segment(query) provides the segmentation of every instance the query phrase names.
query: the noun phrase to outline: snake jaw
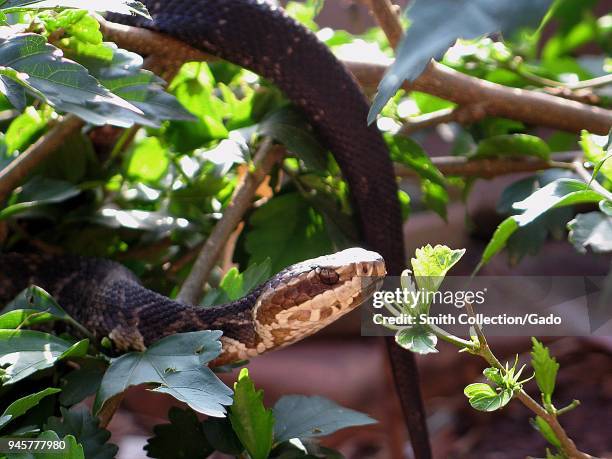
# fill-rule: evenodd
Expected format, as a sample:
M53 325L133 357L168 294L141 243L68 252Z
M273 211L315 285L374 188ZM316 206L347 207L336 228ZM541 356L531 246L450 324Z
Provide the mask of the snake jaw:
M291 266L277 275L264 289L253 309L253 319L260 341L255 348L248 351L250 357L274 348L283 347L311 335L357 307L369 298L381 285L386 272L384 260L379 254L359 248L352 248L334 254L321 257Z

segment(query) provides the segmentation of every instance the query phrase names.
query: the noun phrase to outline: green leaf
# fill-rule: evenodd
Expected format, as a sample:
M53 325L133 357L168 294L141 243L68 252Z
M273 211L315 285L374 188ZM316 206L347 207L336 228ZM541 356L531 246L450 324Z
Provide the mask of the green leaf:
M89 459L113 459L116 455L118 448L116 445L107 443L110 438L111 434L108 430L99 427L99 420L91 415L86 407L82 406L69 409L60 407L62 418L54 417L48 418L44 428L55 432L60 436L73 435L82 446L85 456Z
M339 406L335 402L320 396L287 395L280 398L276 403L273 409L275 422L274 433L275 442L281 442L295 438L319 437L331 434L343 428L373 424L378 422L368 416L359 412Z
M557 449L562 450L562 446L556 435L548 423L544 419L537 415L536 418L530 420L532 425L542 436L549 443L557 448Z
M0 10L6 13L21 9L27 9L71 8L82 9L85 7L92 11L103 12L111 12L129 15L137 14L149 19L151 19L144 5L140 2L132 0L90 0L85 4L80 0L7 0L0 5Z
M37 314L29 320L29 324L38 323L50 320L61 320L68 321L72 318L57 303L49 293L37 286L31 286L22 291L16 298L4 307L1 311L4 315L0 318L0 328L14 328L5 326L1 319L8 313L12 311L18 312L22 315L26 315Z
M37 331L25 330L0 330L0 366L5 366L2 376L2 385L12 384L21 380L40 370L51 367L59 360L71 357L83 357L87 352L89 341L86 339L73 344L69 342L49 334Z
M464 393L468 398L470 405L477 410L491 412L503 408L512 398L513 392L508 389L497 391L487 384L483 383L474 383L469 385L464 389Z
M221 331L201 331L177 334L163 338L142 352L132 352L121 356L113 361L104 376L94 403L94 412L98 413L108 399L132 386L148 383L157 385L154 391L170 394L178 400L186 403L196 411L213 416L222 416L225 412L223 405L229 405L231 401L231 390L222 383L206 365L220 354L221 348L220 337Z
M506 382L501 372L498 368L489 367L483 370L483 375L489 380L499 386L505 386Z
M513 207L518 210L523 210L523 213L514 217L519 225L523 226L529 223L548 210L552 208L562 207L570 205L586 203L598 203L603 197L597 192L587 188L585 183L581 181L572 179L559 179L541 188L524 200L515 203Z
M10 453L6 455L6 459L85 459L83 448L72 435L68 435L63 438L59 437L54 431L45 431L36 437L37 440L52 441L50 442L62 440L66 442L66 449L60 452L56 451L40 453Z
M74 62L64 58L60 50L46 42L43 36L32 34L14 35L7 39L0 39L0 61L5 66L27 75L27 79L18 81L35 97L40 98L60 111L70 112L95 125L111 124L127 127L134 123L130 120L129 112L143 114L141 110L113 94L98 83L88 72L86 68Z
M500 135L482 140L478 145L476 150L471 158L483 158L501 156L533 156L545 160L550 159L550 149L546 142L539 137L525 134L510 134L506 135Z
M229 418L236 434L246 449L252 459L266 459L272 448L274 427L274 419L272 411L263 405L263 392L256 390L246 368L243 368L240 372L238 379L234 386L234 402L230 409Z
M237 268L233 267L224 276L218 288L214 289L207 293L201 304L205 306L217 305L236 300L244 296L256 287L261 284L269 278L271 273L270 268L271 268L270 259L266 258L263 262L259 264L255 263L249 266L244 272L240 273Z
M271 261L271 272L276 273L286 266L332 251L332 246L324 226L324 221L321 215L317 213L303 197L297 193L287 193L273 198L253 212L249 221L250 227L246 234L245 247L250 256L250 263L260 263L269 257Z
M146 137L134 143L127 160L127 167L126 174L131 180L152 184L157 183L164 175L168 168L169 162L167 151L162 145L158 137Z
M33 407L37 406L40 400L50 395L55 394L62 390L58 388L53 388L49 387L39 392L22 397L10 404L0 416L0 429L4 427L8 423L14 419L22 415Z
M132 121L147 126L159 126L164 120L175 120L194 121L198 119L185 109L174 96L166 92L163 87L164 81L149 71L142 69L143 61L142 57L134 53L118 48L113 44L107 44L108 49L112 56L111 62L98 59L80 60L87 67L92 75L98 79L102 85L118 96L131 103L142 111L143 115L133 113Z
M285 145L289 151L295 154L303 160L308 167L319 170L325 170L327 165L326 150L318 141L302 114L292 107L283 107L269 114L258 126L258 132L262 135L271 137Z
M395 94L405 80L412 81L418 77L432 59L439 59L458 38L469 39L496 32L508 35L515 29L529 25L538 25L553 0L518 0L511 2L496 2L492 5L489 0L439 0L435 3L419 0L412 3L407 12L411 24L396 52L396 60L388 71L379 85L377 94L368 116L368 123L372 123L387 101Z
M498 226L484 251L476 271L489 262L493 256L500 252L506 245L506 243L511 235L518 229L519 225L514 217L508 217Z
M395 136L385 135L385 139L389 147L392 160L408 167L416 172L421 178L426 179L442 187L446 187L446 182L444 177L431 160L420 145L413 140L409 138L397 135Z
M535 376L537 384L545 400L550 404L552 396L555 386L557 373L559 369L559 365L555 358L550 356L548 348L541 343L536 338L532 338L533 347L531 352L532 360L532 365L535 371Z
M603 253L612 251L612 216L606 214L602 212L591 212L584 214L578 214L573 220L568 223L569 235L568 239L579 252L585 253L588 246L595 253Z
M430 244L415 250L415 257L411 259L411 264L416 282L419 288L432 292L437 291L446 274L461 258L465 254L465 249L452 249L443 245L437 245L433 247Z
M189 409L181 409L177 407L171 407L168 413L168 417L169 423L156 425L153 429L154 436L148 439L144 448L147 452L147 456L160 459L181 459L202 458L206 457L215 451L208 442L204 434L202 422L197 417L195 413Z
M580 144L587 160L595 166L593 173L593 177L596 178L599 172L608 180L612 180L612 161L609 160L612 155L612 153L606 153L603 147L598 144L595 140L595 137L584 129L581 134Z
M39 207L45 205L63 202L81 193L81 190L68 182L36 176L24 185L13 200L11 200L11 204L0 211L0 220L2 220L30 209Z
M87 397L96 393L99 387L107 367L101 360L88 359L80 363L80 367L67 374L64 378L64 383L59 399L60 403L64 406L72 406L82 401Z
M587 188L584 182L572 179L563 178L554 181L536 191L524 200L514 203L513 208L524 213L512 216L504 220L498 227L486 247L479 264L475 271L476 272L505 247L510 236L520 227L526 226L551 209L584 203L598 203L603 199L599 193Z
M434 211L442 218L446 221L447 215L447 211L446 207L448 203L449 199L448 193L445 188L431 181L425 179L421 181L421 188L423 195L423 201L426 206Z
M7 129L5 139L7 152L11 154L17 151L22 151L34 141L45 129L49 120L49 113L44 110L38 111L32 106L26 108L24 112L13 120Z
M417 326L410 326L397 331L395 338L396 343L403 348L415 353L422 354L437 353L438 351L436 347L437 343L437 336L430 331L423 327Z
M289 15L312 31L317 31L319 28L315 21L316 16L318 15L324 4L324 0L306 0L305 2L289 1L285 9L288 15Z

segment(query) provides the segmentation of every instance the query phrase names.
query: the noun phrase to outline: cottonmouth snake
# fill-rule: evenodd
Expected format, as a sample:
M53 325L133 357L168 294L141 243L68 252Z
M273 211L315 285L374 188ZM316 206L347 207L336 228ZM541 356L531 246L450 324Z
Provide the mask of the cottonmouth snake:
M260 0L144 0L153 20L113 15L110 20L154 29L262 75L276 84L292 102L301 108L335 157L349 186L363 242L383 256L390 274L399 275L404 265L404 251L400 210L394 173L386 146L376 127L365 125L369 103L352 77L327 48L310 32L290 18L283 11ZM318 296L334 287L329 284L338 274L341 286L360 269L373 273L380 273L380 262L373 259L371 253L357 250L351 253L357 263L343 264L340 271L337 262L320 260L292 268L233 304L201 312L145 289L129 271L109 261L68 258L50 260L42 256L0 255L0 300L4 300L31 281L57 294L61 304L98 335L110 334L118 348L139 348L169 333L196 329L202 326L222 329L226 338L227 359L244 357L271 347L277 347L312 333L340 315L341 311L317 312L319 320L311 322L312 309L296 311L292 320L300 319L303 329L293 330L291 339L275 337L273 332L260 336L252 321L252 311L260 294L277 281L279 303L266 320L278 322L280 309L293 303L281 294L284 276L297 269L310 277L307 296ZM402 351L389 338L387 343L397 386L417 459L429 458L430 454L414 358L411 353Z

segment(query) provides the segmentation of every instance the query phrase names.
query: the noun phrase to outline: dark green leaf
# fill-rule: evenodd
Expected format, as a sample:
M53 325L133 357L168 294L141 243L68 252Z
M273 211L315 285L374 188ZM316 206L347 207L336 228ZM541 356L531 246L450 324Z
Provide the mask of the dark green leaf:
M289 193L275 197L253 212L249 222L251 227L246 235L245 243L247 252L251 255L250 263L260 263L267 258L271 258L271 272L276 273L288 265L329 252L332 248L331 243L323 225L323 218L312 209L306 200L296 193Z
M327 167L326 150L318 141L311 131L303 116L295 109L291 107L284 107L273 112L268 116L259 124L258 129L260 134L271 137L285 145L289 151L298 155L310 168L323 170Z
M7 0L0 5L0 9L6 13L18 9L30 9L65 8L74 8L81 9L85 6L90 10L101 12L112 12L129 15L136 14L143 16L150 19L145 6L140 2L132 0L89 0L86 5L80 0Z
M72 371L64 377L65 382L62 388L62 392L59 397L60 403L64 406L72 406L82 401L87 397L96 393L99 387L106 368L105 364L99 360L88 359L81 363L79 368Z
M266 258L263 262L259 264L255 263L248 267L244 272L240 273L237 268L231 268L224 276L218 288L208 292L202 303L203 306L210 306L224 303L238 299L244 296L254 288L261 284L270 277L271 271L270 259Z
M205 365L219 355L221 350L220 331L210 331L206 330L172 335L164 338L154 344L144 351L125 354L114 360L105 374L97 394L94 409L97 414L108 399L131 386L148 383L157 385L154 391L168 393L178 400L185 402L196 411L215 416L222 416L225 412L223 405L229 405L231 401L231 390L220 381L209 368Z
M532 425L542 436L546 440L552 445L561 450L562 446L549 424L541 417L538 416L534 419L530 420Z
M585 253L588 246L594 253L603 253L612 251L612 216L606 214L602 212L591 212L584 214L578 214L573 220L568 223L569 235L569 240L579 252Z
M23 34L0 40L0 61L5 66L28 75L27 79L22 82L33 96L43 99L58 110L72 113L95 125L112 124L125 127L131 125L130 112L142 114L141 110L111 93L97 82L88 72L86 68L63 57L60 50L45 42L45 37L33 34Z
M328 435L341 429L349 427L367 425L376 423L376 421L368 416L359 412L339 406L331 400L318 396L288 395L280 398L273 408L275 421L274 436L276 443L296 438L315 437Z
M111 435L108 430L99 427L99 420L91 415L86 407L81 406L70 409L60 407L62 418L50 417L45 425L46 429L52 430L60 436L73 435L82 446L85 456L89 459L110 459L114 458L118 450L117 446L113 444L107 443Z
M154 437L147 439L147 444L144 448L147 452L147 456L160 459L196 459L208 457L214 450L205 438L202 423L191 409L181 409L177 407L171 407L167 416L170 423L156 425L153 429Z
M272 410L266 409L262 402L264 392L256 390L246 368L243 368L240 372L238 380L234 386L234 402L230 409L229 418L236 434L252 459L266 459L272 448L274 427L274 419Z
M39 392L26 396L20 398L9 405L0 416L0 430L8 423L14 419L22 415L33 407L37 406L40 400L50 395L55 394L62 390L58 388L47 388Z
M214 450L227 454L238 456L244 451L244 447L237 436L232 427L231 422L228 418L218 419L220 418L208 418L203 424L203 430L207 441L212 446Z
M0 211L0 220L2 220L24 211L30 209L44 205L63 202L77 195L81 192L78 188L68 182L45 178L40 176L36 176L25 184L17 194L11 205L6 207Z
M426 179L421 181L421 188L423 195L423 201L426 206L438 214L442 219L446 220L447 216L447 206L449 199L448 193L444 187L436 183Z
M421 178L426 179L442 187L446 187L446 182L442 174L433 163L430 158L419 144L407 137L386 135L385 138L390 149L390 154L393 161L404 165L415 171Z

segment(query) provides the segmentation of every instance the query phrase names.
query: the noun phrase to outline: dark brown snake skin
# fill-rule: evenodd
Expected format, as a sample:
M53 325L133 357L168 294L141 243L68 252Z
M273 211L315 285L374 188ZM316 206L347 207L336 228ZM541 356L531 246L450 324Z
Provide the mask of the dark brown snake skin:
M353 78L326 47L314 35L286 15L283 10L255 0L144 0L154 22L139 18L113 15L110 20L154 29L172 36L193 46L249 69L271 80L297 105L302 108L321 138L333 153L350 188L363 239L367 247L383 255L390 275L399 275L404 266L404 251L400 210L394 173L386 146L376 127L366 127L369 103ZM216 319L230 315L239 318L252 304L257 290L233 305L211 309L203 322L191 322L189 327L175 325L179 316L184 324L194 319L190 308L143 288L129 271L109 261L76 259L48 260L42 258L5 255L0 257L0 299L6 300L8 291L14 291L31 277L54 290L69 283L62 296L62 303L78 305L76 319L99 328L101 335L119 326L131 327L137 320L146 345L169 332L187 331L204 324L214 326ZM389 337L387 343L398 391L411 436L415 454L418 459L429 458L430 454L416 368L413 355L400 349ZM104 304L113 308L112 314L96 315L91 305ZM239 335L246 340L245 329L233 330L220 326L226 335ZM97 289L93 283L102 276L107 276L104 290ZM133 307L142 304L154 305L147 308Z

